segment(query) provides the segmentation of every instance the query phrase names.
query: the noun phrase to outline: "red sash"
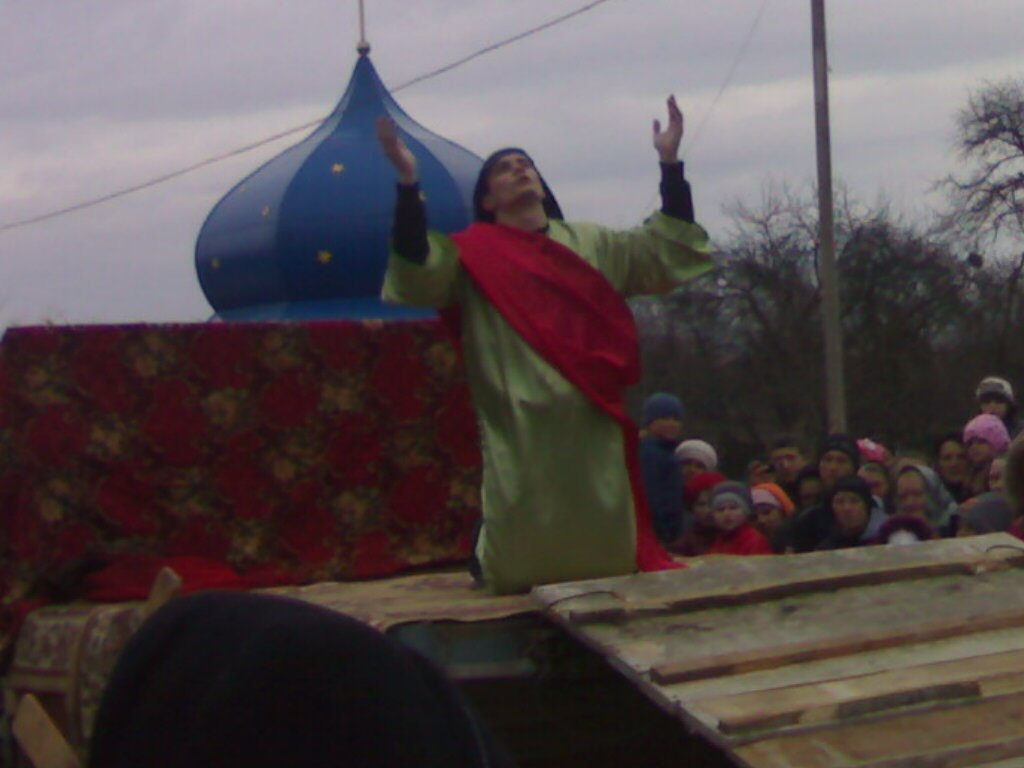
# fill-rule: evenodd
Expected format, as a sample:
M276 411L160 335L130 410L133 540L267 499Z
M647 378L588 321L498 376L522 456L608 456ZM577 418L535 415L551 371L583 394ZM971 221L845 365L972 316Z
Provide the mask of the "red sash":
M634 502L637 537L636 561L639 570L650 571L679 567L664 550L653 533L638 460L638 438L636 428L623 406L624 390L639 380L641 371L637 330L629 306L601 273L568 248L544 235L499 225L477 223L452 238L458 246L461 264L481 293L528 345L621 426L627 470ZM458 318L446 312L448 321L458 335Z

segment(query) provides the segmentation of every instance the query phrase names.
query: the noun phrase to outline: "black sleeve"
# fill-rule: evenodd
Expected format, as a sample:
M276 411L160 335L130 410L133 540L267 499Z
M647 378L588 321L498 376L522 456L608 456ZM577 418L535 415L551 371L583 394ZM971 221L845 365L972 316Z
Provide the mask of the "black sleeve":
M429 250L427 234L427 220L425 207L421 198L419 185L414 183L410 185L398 184L392 231L392 244L396 253L410 262L421 264L425 263Z
M680 161L675 163L664 163L660 164L662 177L660 184L660 191L662 199L661 211L666 215L692 223L695 221L691 188L684 176L684 163Z

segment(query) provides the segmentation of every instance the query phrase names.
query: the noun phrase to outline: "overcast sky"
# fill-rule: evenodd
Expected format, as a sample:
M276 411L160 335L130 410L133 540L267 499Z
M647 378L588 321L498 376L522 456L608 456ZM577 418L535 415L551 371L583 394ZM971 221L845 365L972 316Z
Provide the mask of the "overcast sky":
M569 217L625 226L636 222L654 205L657 171L649 134L651 118L663 115L665 94L676 93L688 121L684 147L699 218L720 241L729 234L722 206L737 198L754 202L767 179L809 186L815 174L809 4L806 0L611 0L583 15L395 95L415 120L481 155L510 142L530 149ZM356 59L359 20L354 0L0 0L0 224L27 218L147 180L328 114L344 91ZM883 194L910 217L927 211L930 183L957 168L951 144L955 113L982 82L1024 76L1023 0L827 0L834 170L855 195L870 202ZM192 253L206 213L235 182L303 136L299 135L131 196L43 223L0 233L0 328L11 324L203 320L212 313L196 282ZM584 5L582 0L365 0L373 62L386 85L394 86L511 35ZM752 28L753 35L723 96L712 105Z

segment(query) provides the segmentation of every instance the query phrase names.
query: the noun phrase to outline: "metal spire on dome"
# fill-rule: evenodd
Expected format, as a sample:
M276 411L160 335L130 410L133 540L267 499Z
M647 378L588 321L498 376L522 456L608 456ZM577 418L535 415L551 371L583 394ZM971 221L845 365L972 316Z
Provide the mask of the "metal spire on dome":
M358 0L359 14L360 38L357 47L357 51L360 56L367 56L372 48L366 39L365 28L365 17L364 4L363 0Z

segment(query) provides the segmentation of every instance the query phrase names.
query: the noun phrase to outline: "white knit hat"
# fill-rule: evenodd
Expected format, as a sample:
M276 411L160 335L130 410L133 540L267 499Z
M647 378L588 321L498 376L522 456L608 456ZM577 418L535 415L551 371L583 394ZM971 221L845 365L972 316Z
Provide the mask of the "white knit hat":
M712 471L716 469L718 459L715 449L705 441L697 439L683 441L675 450L676 461L681 463L687 460L695 460L704 466L705 471Z
M991 376L983 379L979 384L976 390L976 399L980 401L985 395L993 395L1001 397L1011 404L1015 403L1013 388L1009 381L999 377Z

